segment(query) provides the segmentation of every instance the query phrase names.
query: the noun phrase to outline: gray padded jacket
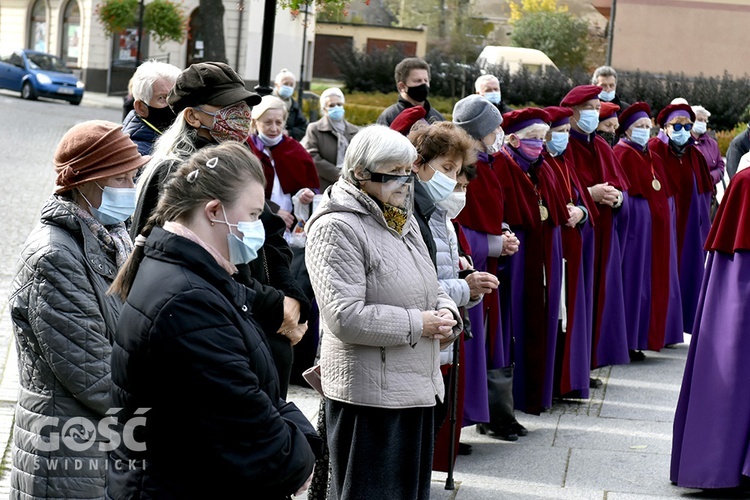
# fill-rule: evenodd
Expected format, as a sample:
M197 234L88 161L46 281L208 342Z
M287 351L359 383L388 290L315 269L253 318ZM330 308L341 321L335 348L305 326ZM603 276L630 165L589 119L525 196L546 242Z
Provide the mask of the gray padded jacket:
M344 179L340 179L326 192L319 208L307 224L306 263L321 312L322 337L320 362L323 391L328 398L352 404L386 408L429 407L434 405L436 396L443 400L444 386L439 368L439 341L422 336L422 311L448 308L459 323L454 329L454 336L461 331L460 317L456 305L441 288L415 219L410 216L401 234L388 227L379 207L369 196Z
M101 418L111 407L110 384L110 364L111 342L121 306L120 299L105 294L117 271L114 261L103 251L92 231L54 194L42 209L41 222L28 237L21 254L9 301L17 347L20 385L14 425L13 460L11 475L11 499L64 498L91 499L104 497L106 455L93 440L106 441L101 435L85 434L78 442L92 442L91 446L81 445L82 451L75 451L64 444L83 428L79 425L65 427L72 417L83 417L97 427ZM44 451L48 447L57 449Z

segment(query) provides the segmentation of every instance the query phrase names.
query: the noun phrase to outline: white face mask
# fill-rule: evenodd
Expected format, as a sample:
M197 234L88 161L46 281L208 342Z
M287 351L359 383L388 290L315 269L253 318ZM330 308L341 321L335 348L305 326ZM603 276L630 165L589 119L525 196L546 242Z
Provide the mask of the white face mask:
M466 192L457 192L453 191L448 197L448 198L438 203L438 207L446 211L447 218L452 220L456 218L465 206L466 202Z
M707 129L707 125L706 122L700 121L696 121L693 125L692 131L697 135L701 135L705 133Z
M502 128L498 128L495 132L495 139L492 145L487 146L487 151L490 155L496 153L501 150L503 145L505 136L504 132Z

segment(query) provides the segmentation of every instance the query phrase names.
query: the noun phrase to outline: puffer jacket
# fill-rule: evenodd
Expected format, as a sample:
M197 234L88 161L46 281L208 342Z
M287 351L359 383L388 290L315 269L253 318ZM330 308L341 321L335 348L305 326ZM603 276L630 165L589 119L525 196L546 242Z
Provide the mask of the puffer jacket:
M346 180L340 179L326 192L319 208L305 227L308 235L306 261L321 314L322 330L320 366L323 390L328 398L352 404L386 408L427 407L435 405L435 397L443 398L444 387L439 368L439 341L422 336L422 311L448 308L459 322L453 332L457 336L462 327L457 307L440 286L414 217L410 216L401 234L389 228L377 204L367 195Z
M118 323L112 355L112 387L114 404L124 409L117 415L122 425L145 409L145 423L137 427L136 442L144 443L145 451L123 445L110 456L108 495L115 499L183 499L286 498L300 488L311 474L315 458L311 445L319 451L322 441L304 415L293 404L279 399L279 381L271 353L260 327L250 318L265 313L253 309L256 292L236 282L199 244L156 227L147 239L142 261Z
M15 416L13 462L11 477L11 498L70 498L85 499L104 498L106 453L100 450L97 442L83 451L73 451L62 442L63 429L70 418L82 416L98 427L100 418L112 407L110 392L110 356L115 327L121 308L120 300L105 293L117 273L116 264L101 247L93 232L54 194L43 208L40 223L32 232L25 243L10 295L10 307L17 347L20 382L19 397ZM59 450L42 451L39 440L52 447L60 441ZM72 437L77 426L65 433ZM54 438L54 433L60 433L60 439ZM96 440L107 441L99 435Z
M128 134L133 142L137 145L138 151L141 155L151 155L153 150L154 143L159 138L159 134L143 122L140 116L132 109L123 121L123 131Z

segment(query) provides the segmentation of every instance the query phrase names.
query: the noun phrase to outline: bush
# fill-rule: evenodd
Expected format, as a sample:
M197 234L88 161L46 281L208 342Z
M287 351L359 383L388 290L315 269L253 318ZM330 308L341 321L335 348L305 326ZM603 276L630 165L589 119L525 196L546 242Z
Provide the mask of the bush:
M341 72L341 77L347 89L368 92L376 91L385 93L393 91L395 86L394 75L394 68L404 57L402 52L394 48L387 51L375 51L371 54L367 54L350 47L341 51L330 51L331 56Z
M747 130L747 123L739 123L731 130L725 130L716 132L716 140L718 144L722 156L726 156L727 151L730 144L734 137Z

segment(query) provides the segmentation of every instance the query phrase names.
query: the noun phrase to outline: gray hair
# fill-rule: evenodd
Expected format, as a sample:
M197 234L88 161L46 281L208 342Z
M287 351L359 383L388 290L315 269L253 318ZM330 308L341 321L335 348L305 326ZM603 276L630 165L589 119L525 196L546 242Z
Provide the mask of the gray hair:
M475 82L475 90L478 94L481 90L481 86L485 83L494 80L498 81L498 86L499 84L499 79L495 76L491 74L486 74L477 78Z
M510 134L506 134L505 138L505 142L507 143L510 135L515 135L520 139L524 139L531 135L535 133L541 133L542 135L546 135L550 128L548 124L542 123L535 123L524 128Z
M284 68L276 75L274 83L278 85L280 84L282 80L286 77L291 77L294 81L296 85L297 80L295 75L290 71L288 69Z
M173 65L153 60L148 60L138 67L130 81L130 89L134 99L148 104L153 97L153 86L158 80L163 79L169 82L173 86L182 70Z
M343 93L340 88L336 87L331 87L325 90L324 90L319 99L320 110L325 110L326 106L326 101L328 98L333 96L338 97L345 103L345 98Z
M694 106L692 106L692 109L696 116L700 114L704 115L708 118L710 118L711 114L707 109L702 106L698 105Z
M596 85L599 77L614 77L617 82L617 73L613 67L609 66L599 66L595 71L592 77L591 84Z
M347 149L341 173L342 177L356 186L360 186L354 175L355 169L358 167L371 172L376 172L382 167L397 164L410 166L417 160L417 150L405 136L387 127L380 125L371 125L360 130L358 134L354 136Z

